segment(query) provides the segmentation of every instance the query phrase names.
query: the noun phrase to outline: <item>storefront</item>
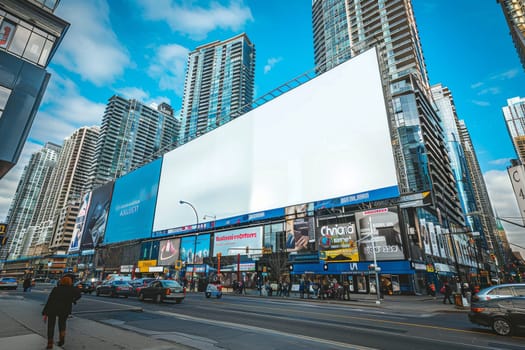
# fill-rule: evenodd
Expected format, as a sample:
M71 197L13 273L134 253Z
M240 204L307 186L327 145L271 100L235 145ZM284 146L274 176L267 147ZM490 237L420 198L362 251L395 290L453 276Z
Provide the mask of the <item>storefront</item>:
M312 276L330 276L335 279L340 283L348 281L350 293L375 293L375 274L369 270L371 262L341 263L325 263L321 261L318 263L295 263L290 266L290 272L294 281L305 275ZM381 286L382 290L388 294L414 294L414 285L413 280L415 271L411 266L409 261L404 260L402 261L382 261L378 262Z

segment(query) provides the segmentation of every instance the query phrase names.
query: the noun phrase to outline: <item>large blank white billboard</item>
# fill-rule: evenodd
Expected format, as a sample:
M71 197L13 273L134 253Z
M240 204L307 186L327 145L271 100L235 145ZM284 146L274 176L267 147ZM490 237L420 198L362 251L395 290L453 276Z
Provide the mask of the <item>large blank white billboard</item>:
M196 224L195 214L189 206L178 204L181 199L193 204L201 218L205 215L215 216L217 220L234 216L339 197L362 192L396 186L397 181L387 117L376 52L372 49L216 129L166 154L163 162L154 222L154 232Z

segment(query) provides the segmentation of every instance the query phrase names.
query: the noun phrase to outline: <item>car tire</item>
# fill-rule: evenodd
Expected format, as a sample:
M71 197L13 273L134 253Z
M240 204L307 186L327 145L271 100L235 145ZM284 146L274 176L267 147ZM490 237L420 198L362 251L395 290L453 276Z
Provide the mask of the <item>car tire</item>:
M98 289L96 292L96 295L97 297L100 296L100 293Z
M144 301L144 294L143 293L139 293L139 296L138 297L140 301Z
M220 299L222 296L222 294L217 294L217 299Z
M211 297L211 293L207 292L205 294L206 298L210 298Z
M492 328L496 334L503 336L507 336L511 334L512 332L512 326L510 322L506 319L502 317L497 317L493 320L492 324Z
M163 299L161 294L157 294L155 298L155 301L158 303L162 303Z

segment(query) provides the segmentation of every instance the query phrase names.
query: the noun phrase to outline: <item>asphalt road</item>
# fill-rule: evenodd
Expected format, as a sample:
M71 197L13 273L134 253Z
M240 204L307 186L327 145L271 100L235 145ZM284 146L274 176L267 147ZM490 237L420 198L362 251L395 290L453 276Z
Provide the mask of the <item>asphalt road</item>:
M525 336L503 337L495 335L488 329L475 326L469 322L465 313L434 313L423 310L403 312L341 304L331 304L293 299L276 299L227 295L220 299L207 299L202 294L189 294L181 304L169 303L157 304L150 302L141 302L136 298L115 298L84 295L74 308L74 316L92 320L157 338L175 342L199 349L298 349L448 349L525 349ZM44 304L48 291L36 289L34 293L29 293L24 296Z

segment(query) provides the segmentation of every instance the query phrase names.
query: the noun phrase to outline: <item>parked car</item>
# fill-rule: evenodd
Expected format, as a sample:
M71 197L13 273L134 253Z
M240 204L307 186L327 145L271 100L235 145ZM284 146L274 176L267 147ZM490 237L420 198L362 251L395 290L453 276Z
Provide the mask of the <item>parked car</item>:
M218 299L222 297L222 286L219 284L217 284L209 283L206 288L205 294L206 298L215 297Z
M0 279L0 289L9 289L16 290L18 286L18 282L16 278L7 277L3 277L1 278Z
M525 283L519 283L517 284L503 284L491 286L483 289L476 293L472 297L472 302L491 300L491 299L513 297L525 297Z
M90 294L94 291L95 291L96 286L95 282L89 281L79 281L75 283L75 287L77 287L81 292Z
M146 287L142 288L139 293L139 299L142 301L146 299L151 299L159 303L160 303L166 300L175 300L176 303L181 303L185 297L185 292L184 287L176 281L172 280L155 280Z
M506 336L520 330L525 330L525 297L510 297L506 298L499 298L483 301L473 302L471 305L471 310L468 315L469 319L471 322L482 326L491 327L497 334Z
M149 285L151 282L157 280L154 278L138 278L140 279L136 279L129 282L132 285L133 289L133 295L134 295L138 296L140 292L141 289Z
M124 296L126 298L132 294L132 287L128 281L115 280L111 281L106 281L96 287L96 296L104 295L108 295L112 297Z

